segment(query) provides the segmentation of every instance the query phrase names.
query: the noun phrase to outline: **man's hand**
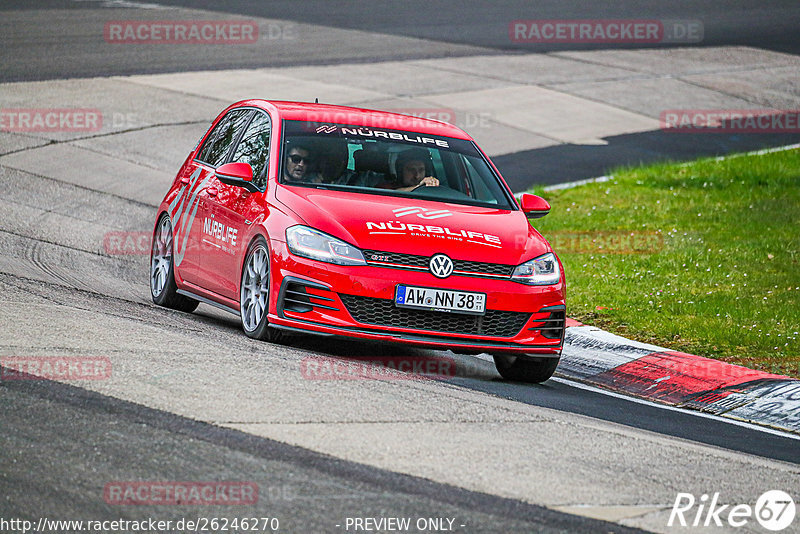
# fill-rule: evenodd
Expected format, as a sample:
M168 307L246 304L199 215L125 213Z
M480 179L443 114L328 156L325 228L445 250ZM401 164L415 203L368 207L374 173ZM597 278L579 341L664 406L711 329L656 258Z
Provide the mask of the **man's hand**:
M408 192L413 191L421 187L430 186L438 186L441 184L437 178L431 176L427 176L422 179L417 185L405 187L401 187L396 189L398 191L406 191Z

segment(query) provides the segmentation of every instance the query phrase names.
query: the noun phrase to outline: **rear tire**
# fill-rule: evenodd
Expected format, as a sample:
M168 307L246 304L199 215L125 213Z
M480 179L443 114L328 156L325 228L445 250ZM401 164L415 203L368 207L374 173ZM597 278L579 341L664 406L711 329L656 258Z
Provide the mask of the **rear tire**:
M534 358L503 355L493 355L497 370L504 379L512 381L531 383L540 383L545 381L552 377L561 358Z
M177 287L174 277L173 248L173 235L171 222L167 214L163 214L159 221L154 234L151 251L150 285L153 302L157 305L189 313L195 310L200 302L177 293Z
M240 314L243 330L248 337L255 339L272 342L277 342L284 338L283 333L269 326L267 318L270 306L269 298L271 287L270 264L270 253L265 240L259 236L251 245L246 256L242 271L240 290Z

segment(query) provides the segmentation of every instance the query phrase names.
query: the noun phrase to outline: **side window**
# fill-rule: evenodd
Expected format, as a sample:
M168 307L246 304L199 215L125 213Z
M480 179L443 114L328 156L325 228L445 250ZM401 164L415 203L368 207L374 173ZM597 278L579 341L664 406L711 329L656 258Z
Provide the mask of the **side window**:
M444 166L441 155L438 149L432 151L432 161L434 169L434 176L439 178L440 180L445 178L446 174Z
M271 124L268 114L257 112L241 139L235 150L232 162L240 162L249 163L253 170L254 184L263 190L266 184L266 168L269 157L269 148L271 129Z
M209 135L198 156L199 160L213 167L223 164L238 133L246 123L252 111L248 110L237 109L230 112L220 121L210 135Z
M473 189L472 193L472 197L486 202L497 203L497 195L503 195L499 189L493 193L487 185L487 183L496 183L489 180L489 177L482 174L475 166L472 158L461 156L467 171L468 177Z

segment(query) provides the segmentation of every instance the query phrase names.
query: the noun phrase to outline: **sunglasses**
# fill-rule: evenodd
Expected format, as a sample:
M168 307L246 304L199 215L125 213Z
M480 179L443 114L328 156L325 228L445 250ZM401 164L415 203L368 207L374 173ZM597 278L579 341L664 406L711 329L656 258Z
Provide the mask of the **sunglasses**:
M299 164L301 161L305 161L305 162L310 164L314 162L314 159L309 157L303 157L299 155L295 154L290 156L289 157L290 161L295 164Z

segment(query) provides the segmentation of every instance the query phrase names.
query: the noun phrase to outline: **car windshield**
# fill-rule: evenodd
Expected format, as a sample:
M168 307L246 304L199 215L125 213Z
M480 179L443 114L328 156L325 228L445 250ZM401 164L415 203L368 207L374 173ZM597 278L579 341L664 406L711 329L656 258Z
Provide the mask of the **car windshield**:
M284 124L281 182L288 185L334 189L364 193L427 199L506 209L516 209L507 191L489 164L471 141L390 129L361 127L327 123L286 120Z

